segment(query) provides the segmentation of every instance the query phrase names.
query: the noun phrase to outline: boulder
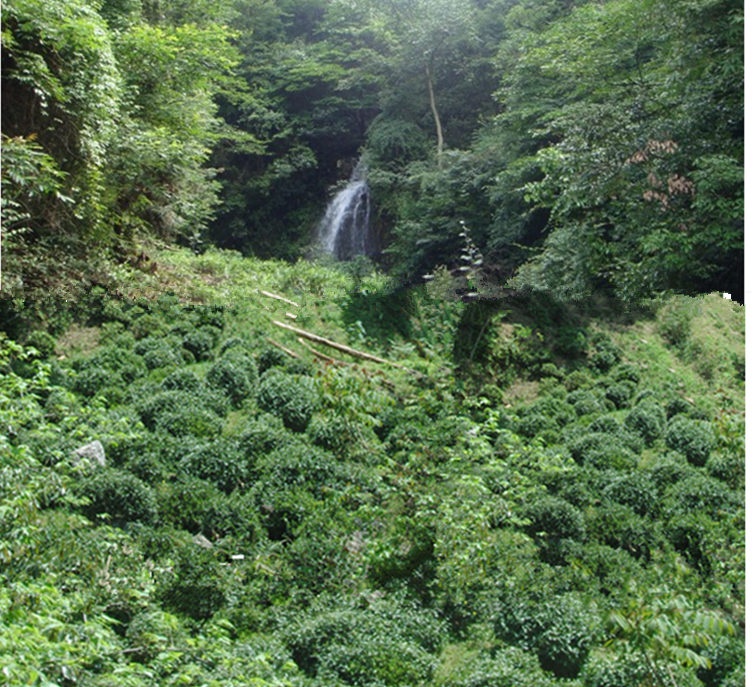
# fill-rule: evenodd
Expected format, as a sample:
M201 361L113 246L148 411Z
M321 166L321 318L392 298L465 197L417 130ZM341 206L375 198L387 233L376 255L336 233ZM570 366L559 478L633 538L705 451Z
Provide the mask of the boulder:
M95 440L73 451L74 462L75 466L100 467L104 467L106 463L104 448L99 440Z

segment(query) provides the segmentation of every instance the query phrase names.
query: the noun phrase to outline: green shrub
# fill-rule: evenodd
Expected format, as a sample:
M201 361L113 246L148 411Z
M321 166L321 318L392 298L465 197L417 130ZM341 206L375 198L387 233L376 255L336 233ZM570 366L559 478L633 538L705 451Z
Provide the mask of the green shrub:
M208 371L206 381L210 388L219 390L228 397L234 407L239 408L245 400L253 395L257 377L257 367L253 357L235 348L229 351L212 365Z
M666 422L666 414L662 406L650 400L645 400L631 410L625 418L625 425L629 430L642 438L647 445L650 445L662 435Z
M601 396L595 391L590 391L583 389L578 389L570 393L567 397L567 402L572 405L577 415L582 416L591 414L604 412L606 409Z
M552 595L548 596L537 594L532 599L519 594L507 593L502 598L500 612L494 626L497 637L507 644L512 644L537 655L542 668L561 678L577 678L595 641L598 616L579 596L572 594Z
M641 381L641 374L637 364L629 362L619 363L611 372L609 377L616 382L626 382L634 388Z
M243 486L247 468L246 460L240 451L237 441L223 438L207 443L191 450L179 464L179 471L213 483L219 489L228 493L239 487Z
M562 498L546 495L538 498L524 507L522 515L531 522L524 527L526 533L540 545L542 558L548 563L559 565L564 564L562 541L567 540L583 541L586 531L582 513L576 508Z
M150 485L155 485L165 480L170 475L170 469L166 464L162 462L158 456L152 453L145 453L131 459L124 465L124 469L138 477L141 480Z
M658 456L648 467L649 474L662 494L667 487L678 482L684 478L694 473L694 468L691 467L684 456L674 452L670 452L662 456Z
M398 686L428 683L431 679L435 663L433 655L440 643L442 636L442 626L433 613L408 603L398 603L393 600L375 600L363 608L343 604L331 609L317 607L298 617L285 619L281 637L290 649L294 660L301 670L318 684L331 685L351 685L355 687Z
M264 413L248 422L238 437L239 446L241 453L251 460L260 455L264 455L291 442L296 436L286 429L282 419L268 413Z
M723 483L704 473L695 471L669 487L664 491L664 500L667 512L672 515L679 514L687 514L704 513L714 518L718 517L720 513L732 513L742 505L741 499Z
M239 336L233 336L224 340L219 349L218 356L221 357L228 351L238 347L241 350L248 353L246 342Z
M623 549L637 559L649 560L653 549L658 547L659 538L653 524L635 513L630 507L617 503L610 503L604 505L588 508L585 513L586 526L590 540L602 543L613 548Z
M669 420L678 415L685 415L694 419L708 419L705 412L699 410L690 402L680 396L673 396L666 405L666 411L668 420Z
M260 373L261 374L274 367L282 367L286 364L288 356L284 352L277 348L266 348L257 355L257 361Z
M613 403L617 409L629 408L634 394L634 388L632 384L625 381L607 386L605 393L606 399Z
M30 333L24 345L37 350L40 359L46 359L51 357L55 354L56 341L54 337L44 330L35 330Z
M79 492L90 501L83 508L83 513L93 521L99 516L106 514L110 516L110 523L117 525L122 525L128 522L141 521L147 523L153 522L157 514L157 506L155 496L151 488L134 475L126 472L110 468L102 468L80 483Z
M347 419L335 413L327 415L317 415L313 417L307 428L307 434L315 445L340 455L346 454L358 439L358 434Z
M705 467L708 473L713 477L728 485L731 489L738 490L743 489L745 485L745 476L746 470L744 453L727 450L711 455L708 460Z
M222 430L222 421L215 413L208 409L200 407L184 407L178 410L162 413L159 417L156 424L156 431L163 432L175 437L183 437L190 436L198 438L211 439L218 436Z
M207 505L217 500L228 498L220 490L208 481L186 473L179 473L173 481L162 485L157 490L158 505L162 522L170 524L179 529L195 534L203 530L205 509Z
M581 678L585 687L644 687L649 684L650 677L648 663L640 653L629 653L618 656L611 654L596 652L587 662ZM656 682L661 687L672 687L672 683ZM683 687L696 687L686 682ZM678 687L683 686L676 682Z
M116 384L124 384L123 379L116 373L111 370L105 368L87 367L77 374L73 379L72 390L82 396L89 398L93 397L106 387Z
M725 636L716 637L708 646L702 648L701 653L711 661L711 668L698 670L698 676L706 687L722 687L728 683L734 686L738 684L745 685L745 677L742 673L745 665L745 656L746 648L744 639L741 635L731 636ZM743 675L738 683L738 675Z
M684 513L673 516L665 527L665 534L675 550L685 555L688 560L704 573L711 573L703 544L714 528L714 524L711 518L706 514L702 513Z
M203 502L199 514L201 533L211 541L217 541L224 537L232 536L235 541L243 541L247 544L254 544L262 540L264 536L259 516L259 505L254 495L235 492L229 496L219 493Z
M606 434L613 436L618 436L622 434L622 428L618 421L615 417L608 415L604 415L590 422L587 428L587 432Z
M180 367L186 362L194 362L189 352L182 348L180 339L173 337L149 336L137 342L134 348L134 352L143 358L144 363L148 371L166 367ZM183 358L185 353L189 359Z
M546 363L540 366L539 375L543 378L553 378L559 380L563 380L565 376L564 371L553 363Z
M262 375L257 392L257 403L261 409L281 418L286 426L294 432L304 432L313 414L318 408L318 394L311 379L287 374L273 367Z
M193 371L186 368L181 368L171 372L168 376L164 378L160 384L161 388L168 391L182 391L190 393L196 396L205 390L205 384Z
M183 409L197 406L196 396L186 391L155 391L153 387L147 387L137 394L134 404L142 423L151 431L155 431L159 418L165 414L178 412Z
M704 466L716 442L716 438L712 427L710 423L690 419L681 415L677 415L670 422L665 435L665 442L669 448L684 455L691 464L698 466Z
M518 433L523 436L531 438L544 433L549 432L556 433L558 428L556 420L546 415L540 414L528 413L521 421L518 428Z
M518 415L524 418L530 414L543 415L552 418L560 428L564 427L574 421L577 417L575 410L571 404L563 400L549 396L551 397L541 398L529 407L518 411Z
M192 330L185 335L182 340L182 346L191 353L196 361L204 361L209 360L212 356L212 351L216 342L215 337L208 329L201 328Z
M593 350L589 358L589 362L590 366L599 371L604 373L608 371L613 367L621 360L622 352L620 348L613 343L608 335L603 332L596 332L592 338Z
M172 577L161 589L159 595L162 601L171 609L198 621L205 621L212 617L226 602L225 586L218 566L212 553L193 545L188 545L179 551Z
M695 314L700 311L700 306L690 297L677 296L666 305L659 313L657 317L657 326L661 335L673 346L682 347L690 336L692 320Z
M569 392L572 392L585 387L593 385L593 379L589 373L583 370L575 370L565 377L565 386Z
M602 433L593 432L589 433L573 432L568 433L564 438L566 443L566 447L572 457L579 465L583 465L589 452L600 450L612 441L611 437Z
M555 687L559 684L554 677L544 672L537 658L533 655L516 646L509 646L500 650L493 656L484 651L474 653L455 665L453 670L445 669L443 679L435 683L443 687L502 687Z
M602 492L606 499L628 506L636 513L642 516L652 513L658 500L658 493L657 488L650 476L641 472L636 472L624 475L619 475L612 479Z

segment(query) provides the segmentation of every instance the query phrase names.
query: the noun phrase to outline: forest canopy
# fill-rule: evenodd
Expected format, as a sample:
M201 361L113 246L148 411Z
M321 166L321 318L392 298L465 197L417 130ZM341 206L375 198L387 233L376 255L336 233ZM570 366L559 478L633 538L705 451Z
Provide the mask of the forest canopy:
M3 6L3 203L5 292L29 298L78 282L107 283L111 263L139 256L145 242L177 240L200 252L213 244L249 255L295 260L306 254L330 193L362 156L369 169L373 223L382 243L381 264L400 280L413 282L439 265L455 266L462 247L458 226L464 222L492 279L574 300L598 290L629 301L662 293L743 292L743 6L735 0L556 2L548 0L368 0L239 0L175 2L10 0Z

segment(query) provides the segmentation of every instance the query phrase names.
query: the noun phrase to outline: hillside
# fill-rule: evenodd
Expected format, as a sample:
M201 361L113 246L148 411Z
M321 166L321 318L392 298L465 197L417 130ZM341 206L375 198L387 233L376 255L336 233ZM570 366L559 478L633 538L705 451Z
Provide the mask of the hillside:
M51 324L56 338L39 328L20 341L0 339L0 670L10 684L143 686L159 684L361 687L638 686L732 687L744 684L745 581L744 308L715 294L654 300L633 307L599 296L569 307L535 292L514 291L467 302L454 296L460 278L440 268L426 285L396 289L365 262L325 265L256 260L214 249L200 256L176 248L154 254L151 269L118 268L109 291L95 287ZM274 322L287 324L386 360L373 363L299 337Z

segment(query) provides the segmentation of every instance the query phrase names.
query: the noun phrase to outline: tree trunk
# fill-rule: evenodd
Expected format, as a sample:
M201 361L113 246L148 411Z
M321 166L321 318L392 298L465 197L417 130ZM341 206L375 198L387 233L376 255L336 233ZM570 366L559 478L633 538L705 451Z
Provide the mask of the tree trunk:
M436 104L435 95L432 80L432 56L431 59L424 64L431 108L435 124L437 139L437 161L439 166L441 166L441 161L444 145L443 131L440 118Z

